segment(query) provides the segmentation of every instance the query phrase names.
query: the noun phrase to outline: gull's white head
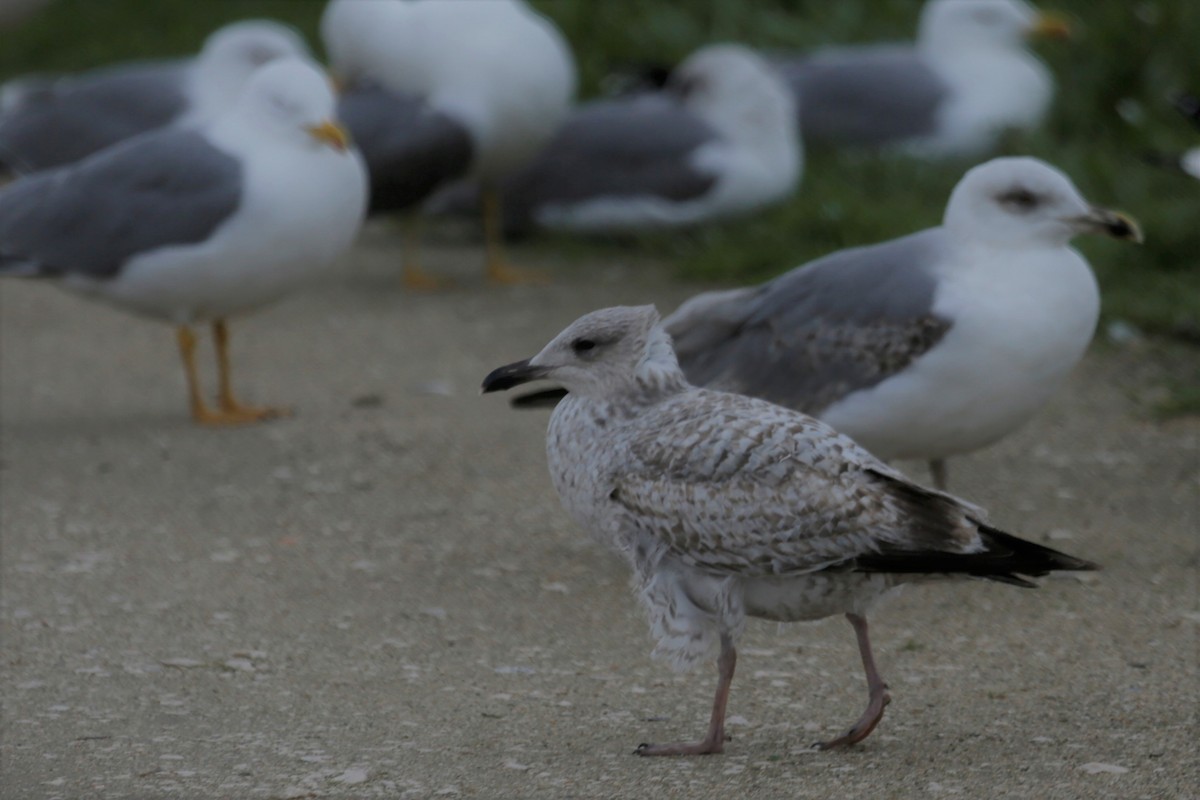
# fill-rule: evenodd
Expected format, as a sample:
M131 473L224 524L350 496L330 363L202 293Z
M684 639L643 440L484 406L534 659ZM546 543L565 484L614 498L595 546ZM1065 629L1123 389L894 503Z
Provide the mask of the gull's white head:
M259 69L248 81L234 112L238 118L247 122L256 130L275 139L310 148L327 147L344 152L349 146L348 134L335 121L335 99L330 79L317 65L305 59L288 58L276 60Z
M1090 232L1141 242L1141 233L1134 221L1124 214L1094 206L1087 202L1065 174L1042 161L1027 157L1006 157L991 160L969 170L953 190L945 212L944 225L947 231L963 239L1009 248L1036 246L1065 246L1076 234Z
M386 65L389 50L396 47L407 49L405 43L396 41L396 24L416 8L414 4L392 0L330 0L321 17L319 31L328 56L331 69L338 79L348 84L366 78L379 82L381 74L387 71Z
M668 336L661 326L659 314L653 305L632 307L626 306L601 309L579 318L559 334L534 357L494 370L483 382L483 392L502 391L533 380L548 379L562 386L571 393L586 397L610 397L632 392L684 386L684 382Z
M795 102L792 94L774 70L760 57L747 47L735 44L717 44L701 48L684 60L671 74L667 82L667 90L681 97L689 108L727 135L734 136L755 130L767 130L776 135L787 134L792 140L797 137Z
M922 48L941 51L952 49L994 48L1007 49L1023 48L1027 39L1034 36L1064 38L1069 35L1069 27L1065 18L1058 14L1040 11L1023 0L928 0L922 11L919 25L918 40Z
M781 191L790 192L799 178L803 160L794 96L776 72L760 57L750 49L736 44L718 44L704 47L692 54L671 73L666 86L667 91L681 97L684 104L728 139L764 162L766 173L779 182Z
M268 20L244 20L220 28L208 37L196 61L196 70L192 89L198 108L195 116L200 119L210 118L222 112L236 100L248 80L259 68L276 59L309 57L309 50L300 35L288 26Z

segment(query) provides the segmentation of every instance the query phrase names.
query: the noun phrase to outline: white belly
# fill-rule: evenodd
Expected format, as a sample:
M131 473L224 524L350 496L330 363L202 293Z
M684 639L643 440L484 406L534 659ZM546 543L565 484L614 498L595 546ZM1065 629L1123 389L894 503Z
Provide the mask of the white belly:
M883 459L937 459L983 447L1012 432L1034 415L1051 397L1083 355L1093 335L1099 311L1099 291L1088 265L1076 252L1064 249L1054 258L1010 256L1007 264L978 269L944 284L935 300L934 309L956 320L947 334L935 347L892 378L842 398L819 416Z
M302 168L283 158L255 165L246 175L247 188L237 214L200 244L158 249L131 260L115 279L101 281L75 277L64 282L68 288L98 297L133 312L181 324L231 316L270 303L331 267L354 241L365 212L366 192L365 176L355 154L328 152L315 159L304 159Z

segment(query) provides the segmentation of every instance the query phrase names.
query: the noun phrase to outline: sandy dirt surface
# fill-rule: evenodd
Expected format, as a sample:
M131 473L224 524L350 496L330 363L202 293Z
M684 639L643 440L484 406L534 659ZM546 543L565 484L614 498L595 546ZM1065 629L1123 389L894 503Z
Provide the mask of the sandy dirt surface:
M295 418L243 429L204 430L190 424L171 330L36 284L7 282L0 291L0 503L3 540L2 798L793 798L1193 798L1198 796L1200 421L1155 422L1146 411L1147 389L1198 354L1143 346L1097 349L1037 422L997 447L951 464L952 489L988 507L998 526L1104 564L1104 572L1050 579L1036 592L980 582L913 589L874 614L873 641L894 700L876 734L850 751L821 753L808 748L856 719L867 699L851 628L840 618L807 625L752 624L743 642L730 706L732 740L721 757L653 760L630 755L637 743L700 736L707 719L716 670L679 675L649 657L651 641L620 561L586 541L560 510L544 469L544 413L510 411L503 396L479 397L478 384L488 369L531 354L575 316L600 306L654 301L665 311L694 291L641 264L554 267L551 287L491 288L480 283L471 249L432 251L427 267L460 277L459 288L423 296L402 291L387 231L372 231L339 278L232 326L237 384L248 400L293 404Z

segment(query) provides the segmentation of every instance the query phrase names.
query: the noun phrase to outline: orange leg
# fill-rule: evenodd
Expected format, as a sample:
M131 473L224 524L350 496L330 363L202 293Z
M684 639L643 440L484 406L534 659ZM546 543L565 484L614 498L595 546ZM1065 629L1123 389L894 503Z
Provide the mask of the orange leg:
M438 279L425 272L420 263L418 255L421 235L421 221L419 216L413 215L403 223L402 238L402 282L407 289L421 291L434 290L452 285L453 281Z
M215 424L239 424L263 421L283 416L290 416L290 410L279 408L246 406L237 401L232 392L230 362L228 350L228 330L224 320L218 320L213 323L212 329L216 353L218 370L218 404L222 418Z
M487 279L491 282L504 285L535 284L544 284L548 282L546 276L538 273L516 268L509 263L504 252L501 200L499 193L495 189L484 187L483 192L483 216L486 253L485 270Z

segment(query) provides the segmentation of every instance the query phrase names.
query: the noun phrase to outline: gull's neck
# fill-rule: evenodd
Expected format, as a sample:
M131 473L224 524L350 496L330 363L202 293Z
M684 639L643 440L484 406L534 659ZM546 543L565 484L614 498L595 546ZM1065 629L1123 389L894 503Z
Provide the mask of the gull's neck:
M656 326L651 332L645 357L636 369L634 377L635 394L644 402L652 402L684 390L688 385L677 359L669 335L660 327Z

